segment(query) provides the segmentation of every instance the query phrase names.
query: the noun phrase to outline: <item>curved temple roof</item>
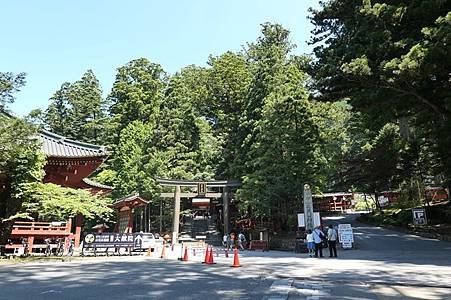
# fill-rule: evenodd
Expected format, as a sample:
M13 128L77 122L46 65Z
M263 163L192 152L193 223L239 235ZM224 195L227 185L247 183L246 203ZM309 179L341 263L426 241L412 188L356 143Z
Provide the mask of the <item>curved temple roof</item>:
M39 136L43 143L42 147L45 155L49 157L79 158L90 157L104 157L110 155L106 147L81 142L77 141L71 140L63 136L50 132L46 130L40 130Z

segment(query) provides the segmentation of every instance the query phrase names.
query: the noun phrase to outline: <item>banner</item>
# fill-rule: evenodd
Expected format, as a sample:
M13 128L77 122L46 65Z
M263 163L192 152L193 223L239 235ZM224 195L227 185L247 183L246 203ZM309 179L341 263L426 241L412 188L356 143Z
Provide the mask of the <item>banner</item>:
M92 233L88 233L84 238L83 248L116 248L114 247L125 248L141 249L149 247L149 240L156 241L152 233Z

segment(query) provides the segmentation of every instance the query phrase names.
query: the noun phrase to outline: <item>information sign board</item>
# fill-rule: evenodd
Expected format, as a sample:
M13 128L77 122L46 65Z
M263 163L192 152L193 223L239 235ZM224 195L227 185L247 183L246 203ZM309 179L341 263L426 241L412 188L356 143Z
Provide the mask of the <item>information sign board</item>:
M427 220L426 213L425 209L412 209L413 221L414 225L425 225L427 224Z
M352 228L351 224L339 224L338 226L338 230L339 240L342 245L342 248L352 248L352 243L354 243L353 229Z

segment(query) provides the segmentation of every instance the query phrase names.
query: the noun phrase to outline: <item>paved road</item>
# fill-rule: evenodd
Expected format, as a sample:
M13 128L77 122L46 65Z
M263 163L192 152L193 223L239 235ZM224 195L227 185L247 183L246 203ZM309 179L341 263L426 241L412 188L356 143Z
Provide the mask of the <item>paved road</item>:
M21 265L0 265L0 299L260 299L423 299L451 299L451 243L417 237L354 222L354 215L342 217L328 218L327 223L352 223L355 230L356 250L339 251L339 259L320 259L308 258L306 254L295 254L291 252L242 252L240 258L243 268L229 268L233 258L216 257L217 265L207 266L195 261L203 260L201 254L189 259L193 262L183 263L177 261L143 257L88 258L71 262L25 264Z
M158 260L153 260L142 257L118 257L67 263L35 264L15 266L0 266L0 299L164 299L260 299L264 296L264 292L272 282L254 275L242 274L240 270L221 265L212 267L196 263L181 263L176 261Z

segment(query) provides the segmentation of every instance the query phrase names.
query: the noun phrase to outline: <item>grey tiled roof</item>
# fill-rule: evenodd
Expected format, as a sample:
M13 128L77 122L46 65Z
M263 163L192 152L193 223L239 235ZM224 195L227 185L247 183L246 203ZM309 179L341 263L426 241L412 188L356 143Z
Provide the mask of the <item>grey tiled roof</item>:
M42 145L44 154L49 157L67 157L72 158L95 157L104 157L109 155L106 147L71 140L67 138L45 130L40 130L39 136L42 141L43 145Z

